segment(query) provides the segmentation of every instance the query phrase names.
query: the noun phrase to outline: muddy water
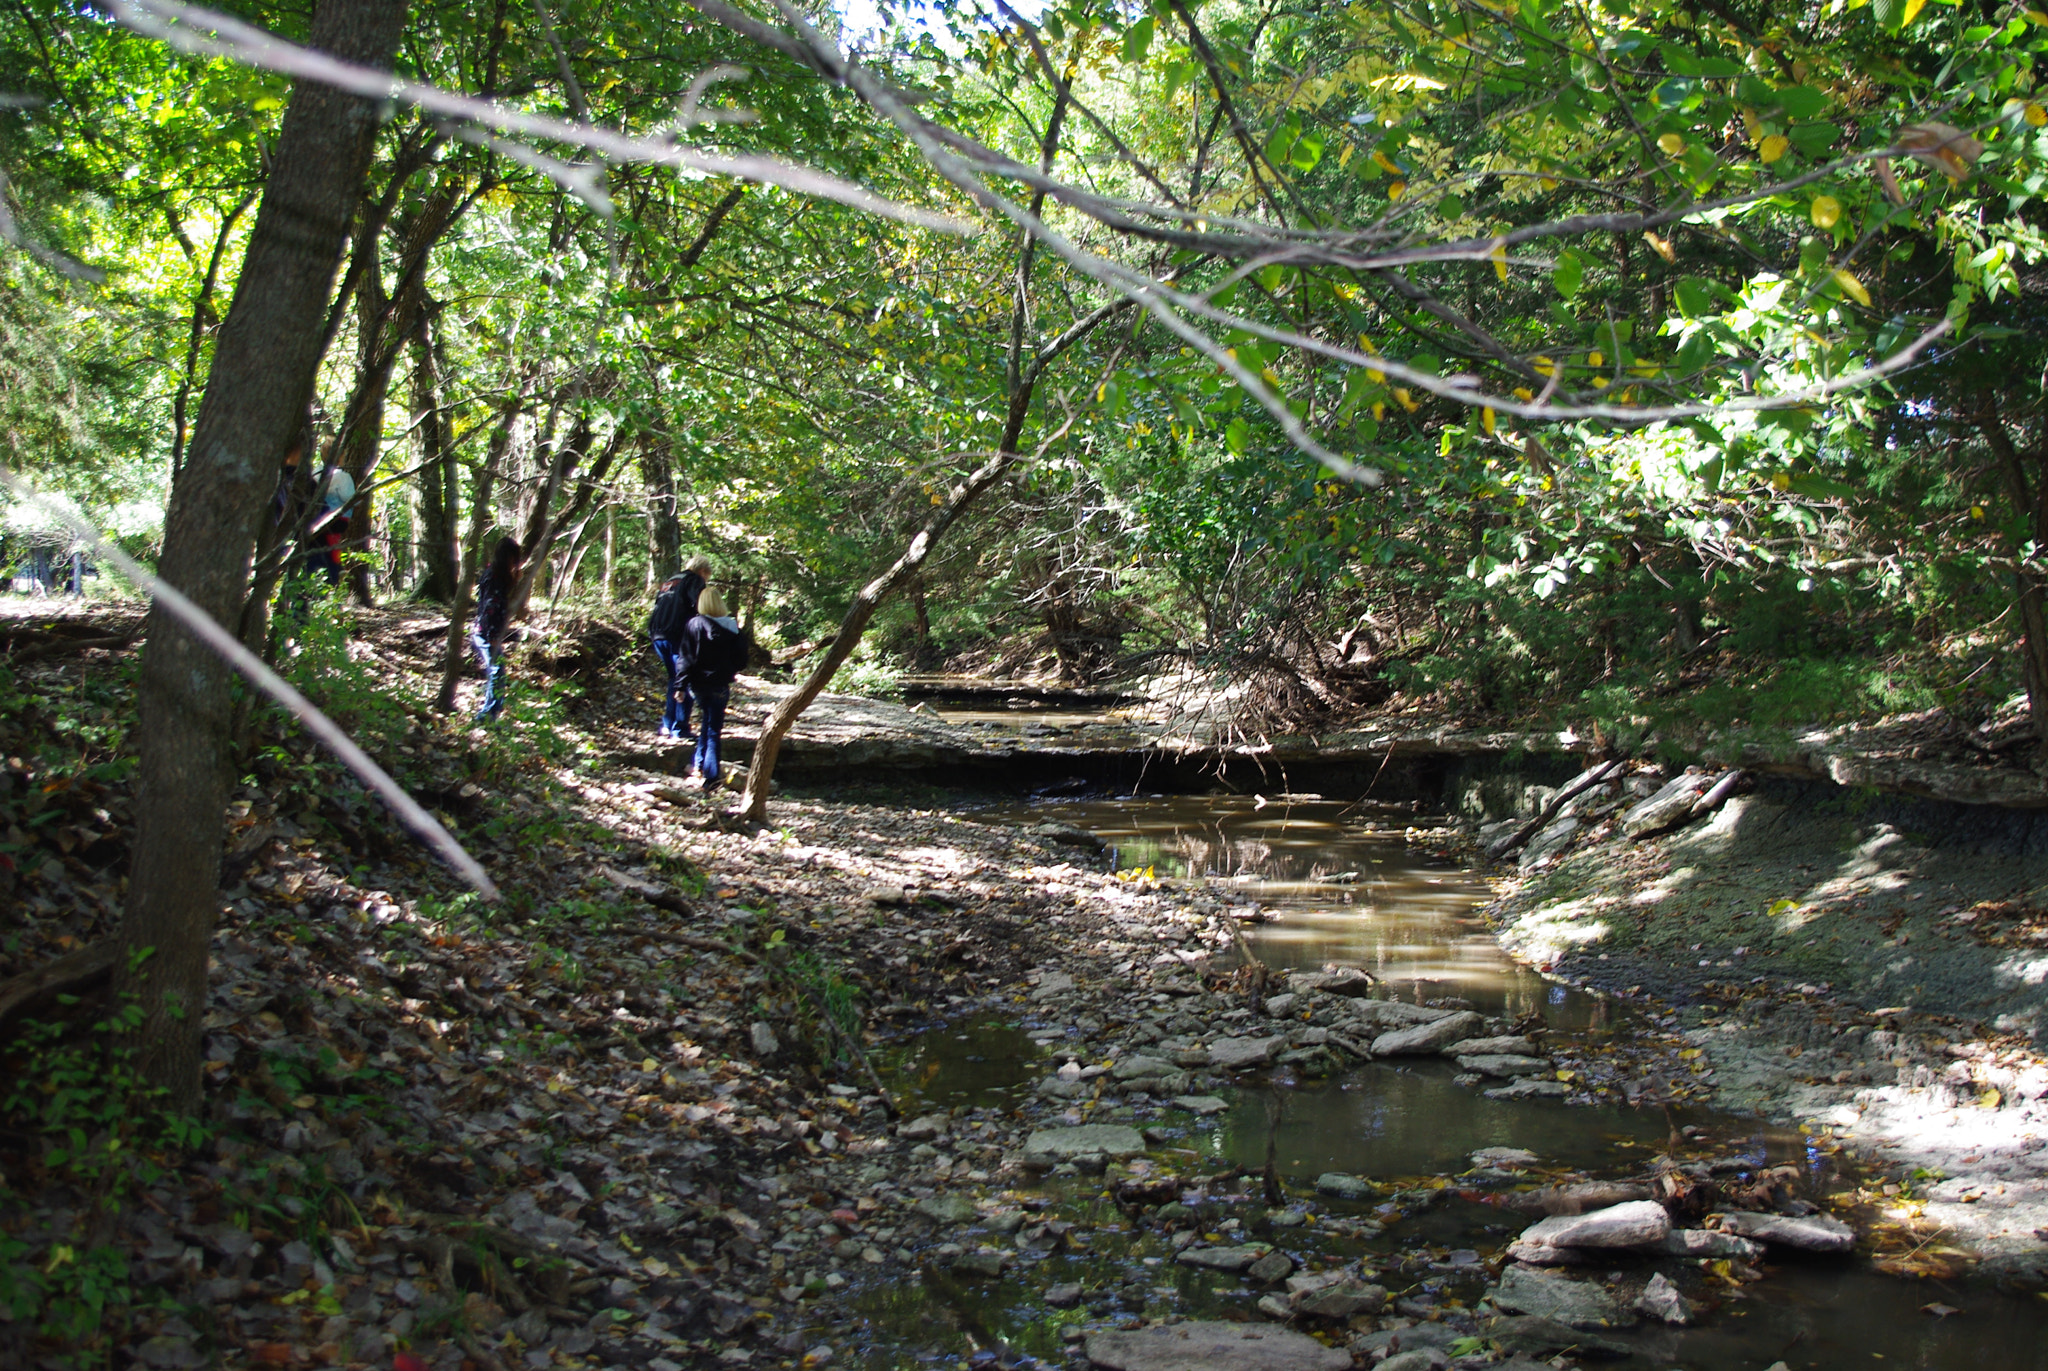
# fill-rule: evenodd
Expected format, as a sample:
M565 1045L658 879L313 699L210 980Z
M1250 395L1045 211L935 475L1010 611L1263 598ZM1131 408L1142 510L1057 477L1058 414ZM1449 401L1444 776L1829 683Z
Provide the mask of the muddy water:
M1608 1177L1640 1174L1677 1125L1691 1125L1760 1166L1795 1162L1822 1191L1834 1182L1827 1160L1799 1135L1715 1112L1572 1107L1549 1101L1495 1102L1453 1082L1450 1065L1435 1061L1373 1062L1329 1081L1275 1079L1229 1091L1226 1111L1204 1120L1172 1107L1120 1106L1093 1116L1157 1130L1167 1167L1186 1176L1264 1165L1270 1147L1286 1185L1299 1197L1321 1172L1347 1171L1382 1183L1373 1202L1321 1202L1322 1224L1280 1223L1256 1194L1191 1192L1182 1198L1218 1233L1268 1241L1303 1262L1336 1264L1366 1255L1388 1285L1451 1309L1479 1298L1493 1257L1528 1221L1442 1179L1468 1170L1470 1152L1489 1145L1528 1148L1550 1165ZM1593 1038L1630 1032L1629 1009L1549 982L1507 961L1473 912L1486 896L1483 882L1405 841L1410 814L1307 800L1169 797L1035 806L1030 819L1078 824L1117 847L1118 866L1209 879L1227 899L1255 902L1276 917L1247 931L1262 960L1302 968L1334 961L1367 967L1402 999L1458 997L1491 1014L1541 1014L1555 1031ZM1000 1282L961 1280L933 1267L923 1280L857 1287L851 1318L821 1329L865 1367L1080 1364L1060 1333L1168 1317L1256 1318L1250 1284L1176 1265L1164 1235L1106 1202L1100 1178L1078 1177L1027 1184L1010 1195L1030 1211L1076 1223L1086 1242L1016 1266ZM1623 1366L1749 1371L1772 1367L2048 1368L2048 1307L1970 1282L1898 1282L1860 1261L1775 1259L1762 1282L1735 1288L1674 1270L1685 1291L1706 1306L1696 1328L1644 1327L1619 1336L1637 1351ZM1026 1018L982 1018L931 1029L897 1054L894 1084L919 1105L992 1115L1017 1107L1047 1071L1060 1026ZM1090 1296L1079 1308L1051 1309L1042 1292L1065 1281L1083 1284ZM1945 1320L1921 1311L1935 1301L1963 1311Z

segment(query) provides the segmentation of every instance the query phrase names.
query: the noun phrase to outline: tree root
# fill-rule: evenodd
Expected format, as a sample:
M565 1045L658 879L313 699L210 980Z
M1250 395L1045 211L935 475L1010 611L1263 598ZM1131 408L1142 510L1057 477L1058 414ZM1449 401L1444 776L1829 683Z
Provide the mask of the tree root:
M104 939L59 957L31 971L0 982L0 1024L4 1024L61 994L73 994L95 988L109 977L117 955L117 948L113 939Z

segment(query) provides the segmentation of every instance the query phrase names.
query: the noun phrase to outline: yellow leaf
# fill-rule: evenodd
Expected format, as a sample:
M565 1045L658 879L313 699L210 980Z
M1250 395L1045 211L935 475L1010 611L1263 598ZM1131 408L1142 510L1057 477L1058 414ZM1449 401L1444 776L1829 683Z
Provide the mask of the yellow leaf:
M1534 393L1529 387L1516 387L1512 393L1517 399L1527 402L1534 400Z
M1412 412L1419 408L1419 404L1412 397L1409 391L1404 388L1396 388L1393 392L1395 398L1407 411Z
M1401 175L1401 169L1382 152L1375 149L1372 155L1373 161L1382 169L1397 176Z
M1653 231L1645 231L1643 238L1655 252L1667 263L1675 263L1675 250L1670 240L1659 236Z
M2023 115L2026 123L2034 127L2040 127L2048 123L2048 112L2039 103L2029 102L2024 106Z
M1740 111L1746 134L1754 141L1758 138L1762 130L1761 122L1753 109L1746 107Z
M1604 364L1604 354L1598 350L1591 350L1587 355L1586 361L1588 366L1597 368Z
M1278 386L1280 383L1280 379L1275 371L1270 367L1263 367L1260 373L1263 379L1267 381L1270 385Z
M1791 479L1789 473L1782 471L1774 473L1770 479L1770 484L1775 491L1782 493L1790 489Z
M2027 9L2024 16L2034 24L2048 26L2048 14L2038 9Z
M1531 367L1539 375L1547 378L1553 374L1554 364L1547 356L1538 356L1531 359Z
M1684 150L1685 142L1682 136L1674 132L1668 132L1658 137L1657 144L1667 155L1676 156Z
M1373 418L1377 421L1383 419L1386 407L1384 402L1376 401L1371 406Z
M1397 180L1389 184L1388 191L1389 200L1396 201L1401 199L1407 190L1405 181Z
M1481 413L1481 424L1485 433L1490 436L1496 432L1496 413L1492 407L1483 407Z
M1901 28L1911 25L1925 6L1926 0L1906 0Z
M1832 196L1820 195L1813 199L1810 206L1811 221L1817 226L1823 228L1831 228L1840 220L1842 209L1840 202Z
M1591 380L1592 387L1596 389L1605 389L1610 383L1608 378L1604 377L1596 377Z
M1786 154L1790 147L1789 138L1779 134L1772 134L1763 139L1759 149L1762 161L1768 164L1774 163Z
M1973 505L1970 510L1970 517L1974 520L1981 520L1985 518L1985 511L1983 506L1979 505Z
M1833 271L1833 278L1843 291L1861 305L1867 307L1871 305L1871 297L1867 289L1856 276L1845 269L1838 268Z
M1504 281L1508 278L1508 271L1506 246L1504 241L1496 241L1492 251L1491 256L1498 279Z

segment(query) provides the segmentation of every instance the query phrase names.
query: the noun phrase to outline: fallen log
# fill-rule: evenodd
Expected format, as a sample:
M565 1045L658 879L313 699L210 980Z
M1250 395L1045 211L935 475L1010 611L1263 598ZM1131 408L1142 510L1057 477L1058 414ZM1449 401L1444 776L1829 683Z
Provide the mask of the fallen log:
M1512 833L1496 840L1486 851L1489 860L1496 860L1524 844L1547 824L1566 803L1619 774L1626 765L1626 758L1615 758L1584 772L1560 789L1548 804L1533 818Z

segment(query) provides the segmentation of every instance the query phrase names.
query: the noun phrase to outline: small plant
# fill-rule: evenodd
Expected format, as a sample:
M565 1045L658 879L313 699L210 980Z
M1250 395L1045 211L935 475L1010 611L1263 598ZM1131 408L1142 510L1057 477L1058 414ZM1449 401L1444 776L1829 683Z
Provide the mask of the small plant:
M38 1199L68 1192L76 1197L76 1212L68 1232L41 1234L42 1245L11 1235L0 1236L0 1307L14 1323L30 1325L54 1349L44 1364L83 1368L103 1366L124 1332L130 1310L139 1303L161 1303L164 1296L139 1292L128 1283L127 1253L110 1243L112 1217L133 1195L160 1180L181 1155L205 1141L207 1134L197 1121L164 1109L162 1096L132 1068L133 1051L117 1043L141 1025L141 1010L131 1002L80 1037L71 1025L26 1023L19 1034L27 1064L0 1103L0 1110L16 1131L41 1142L29 1170Z
M901 681L903 673L900 664L893 659L854 658L842 665L835 674L828 687L833 692L878 699L900 699L903 693Z

